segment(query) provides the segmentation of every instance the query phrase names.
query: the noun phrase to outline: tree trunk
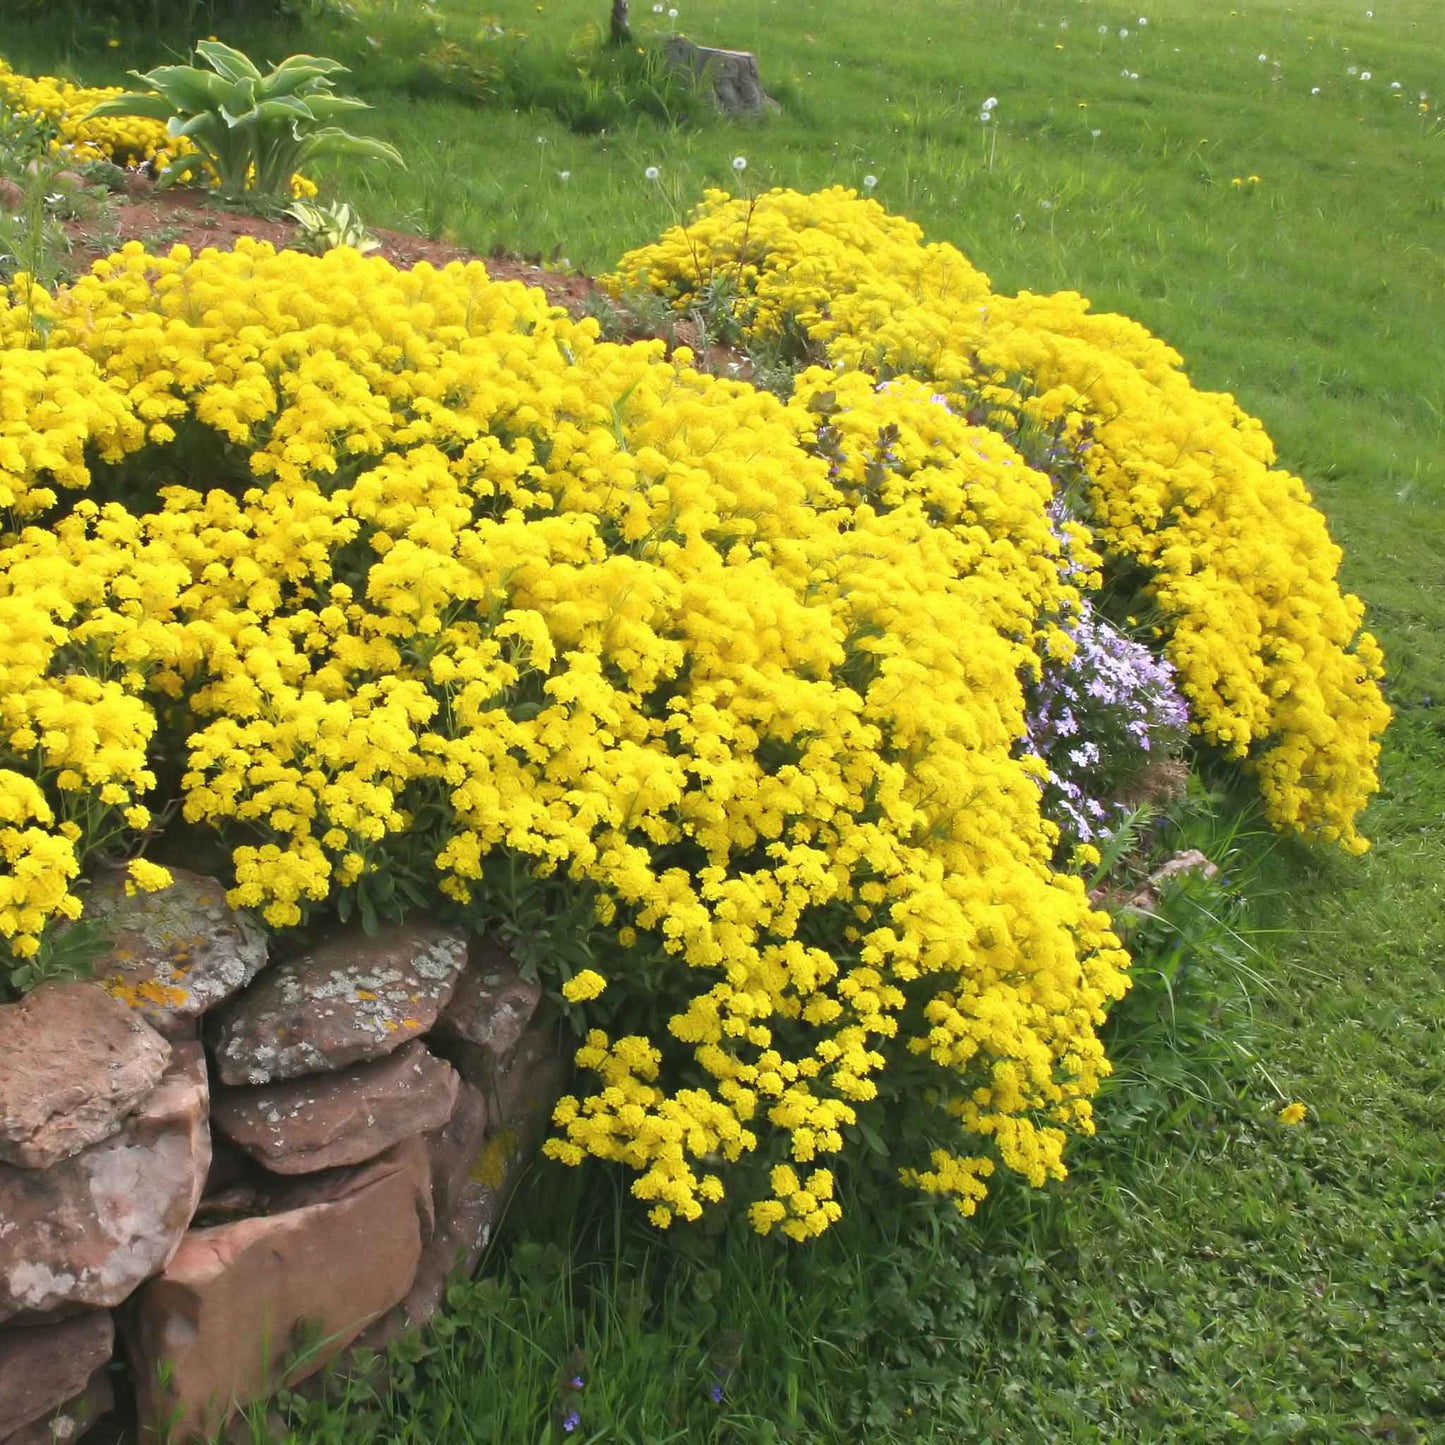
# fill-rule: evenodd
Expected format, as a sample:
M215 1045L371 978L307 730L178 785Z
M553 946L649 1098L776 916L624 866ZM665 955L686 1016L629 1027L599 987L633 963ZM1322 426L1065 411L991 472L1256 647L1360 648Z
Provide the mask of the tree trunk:
M612 0L610 40L613 45L631 44L632 40L629 13L629 0Z

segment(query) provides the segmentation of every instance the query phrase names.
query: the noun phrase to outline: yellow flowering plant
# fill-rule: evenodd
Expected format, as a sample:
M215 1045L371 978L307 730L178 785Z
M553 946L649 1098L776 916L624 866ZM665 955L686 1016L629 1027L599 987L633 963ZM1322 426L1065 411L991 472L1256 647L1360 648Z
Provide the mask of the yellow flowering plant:
M242 240L232 254L122 250L56 296L15 283L0 306L0 768L0 936L16 959L36 955L80 905L81 870L120 824L132 840L172 807L229 849L231 900L281 929L353 909L373 917L418 906L522 939L542 893L588 937L562 964L533 947L527 960L582 1022L582 1088L558 1105L552 1156L622 1161L659 1226L734 1199L758 1230L806 1240L837 1219L836 1169L877 1139L904 1180L973 1212L998 1167L1040 1184L1062 1175L1066 1136L1092 1129L1090 1100L1109 1067L1097 1030L1128 984L1127 957L1041 809L1045 761L1029 752L1026 685L1072 649L1071 628L1125 544L1152 561L1199 733L1216 739L1241 699L1198 668L1193 639L1272 700L1245 748L1283 824L1354 846L1353 818L1370 784L1334 760L1368 768L1381 713L1370 651L1345 626L1357 605L1337 598L1329 553L1272 564L1277 636L1300 599L1324 607L1329 638L1289 653L1240 627L1241 600L1263 596L1225 553L1201 581L1109 507L1120 486L1105 457L1089 475L1092 525L1055 526L1053 479L1003 435L1023 415L1122 427L1128 414L1053 374L1086 313L995 297L963 258L867 203L835 193L762 198L742 272L746 325L809 327L832 363L801 372L788 399L695 371L687 351L614 343L476 263L403 271L344 247L315 258ZM1118 391L1156 427L1188 399L1149 345L1120 322ZM1263 473L1259 440L1231 413L1230 487L1262 486L1300 546L1322 536L1297 493ZM946 344L967 298L1013 317L992 369ZM688 244L670 235L622 272L680 296ZM1169 546L1208 545L1209 488L1177 445L1196 510L1181 508ZM726 256L728 206L715 198L697 225ZM1302 725L1307 686L1335 706L1329 728ZM1103 447L1121 468L1141 465L1120 429ZM28 350L35 308L46 317L46 349Z

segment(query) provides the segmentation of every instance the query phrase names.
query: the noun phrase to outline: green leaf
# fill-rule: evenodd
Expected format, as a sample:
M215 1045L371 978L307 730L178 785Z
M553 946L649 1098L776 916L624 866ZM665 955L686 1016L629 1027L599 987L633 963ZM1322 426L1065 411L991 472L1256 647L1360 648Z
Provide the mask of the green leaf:
M127 92L98 103L80 119L82 124L92 119L113 116L136 116L163 121L169 119L174 113L175 108L161 96L153 93Z
M167 125L167 133L170 138L174 139L183 137L195 141L200 137L211 143L219 136L220 128L217 115L209 112L202 112L185 119L178 115L172 115Z
M297 55L288 58L263 79L263 90L268 97L299 93L313 87L319 93L330 89L331 81L326 77L338 73L346 73L348 68L333 60L305 55Z
M222 77L190 66L165 66L137 76L169 102L173 110L186 113L215 108L227 97L230 87Z
M167 164L160 173L158 179L160 186L165 187L179 183L183 179L189 178L192 172L202 168L212 159L209 155L197 152L182 157Z
M259 82L262 78L261 72L244 53L216 40L204 40L196 44L196 51L222 76L231 81L237 81L248 78L254 82Z
M222 98L221 106L233 114L239 115L254 109L258 98L258 83L248 78L243 78L232 85L226 96Z
M304 139L294 165L300 167L312 158L345 155L379 160L405 167L405 163L399 151L392 144L369 138L356 136L339 128L330 127L312 133Z
M270 97L261 100L255 108L255 112L263 122L303 120L312 120L317 119L307 102L293 96Z
M370 109L367 103L356 98L326 94L308 97L306 103L315 119L324 122L333 120L344 113Z

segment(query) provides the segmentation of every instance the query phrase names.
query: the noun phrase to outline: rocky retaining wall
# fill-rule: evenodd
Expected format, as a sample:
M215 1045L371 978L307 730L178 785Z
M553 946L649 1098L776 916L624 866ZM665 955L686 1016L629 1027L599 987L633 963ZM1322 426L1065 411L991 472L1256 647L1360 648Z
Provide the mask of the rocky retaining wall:
M539 1140L566 1075L555 1031L536 1019L541 992L497 945L421 920L371 936L343 929L269 964L264 930L227 905L220 883L177 869L171 889L128 897L119 881L97 884L85 912L104 921L108 943L93 982L47 983L0 1011L0 1445L76 1439L115 1407L116 1352L128 1363L142 1437L192 1440L214 1434L238 1409L321 1370L350 1347L378 1348L437 1309L449 1280L475 1270L523 1157Z

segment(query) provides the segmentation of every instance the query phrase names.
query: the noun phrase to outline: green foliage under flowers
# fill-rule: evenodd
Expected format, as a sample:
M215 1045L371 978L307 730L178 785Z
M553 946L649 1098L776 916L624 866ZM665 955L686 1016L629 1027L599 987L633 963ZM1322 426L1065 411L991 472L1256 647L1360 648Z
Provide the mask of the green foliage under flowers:
M356 135L329 122L368 106L359 99L333 94L334 78L347 68L325 56L293 55L265 74L242 52L215 40L203 40L196 44L196 52L211 68L209 72L198 65L158 67L148 72L130 72L148 88L122 94L97 105L87 117L137 116L166 122L169 137L189 148L167 161L159 176L163 185L200 179L209 171L215 175L222 198L236 200L246 194L276 198L311 162L344 156L404 166L400 152L389 143Z

